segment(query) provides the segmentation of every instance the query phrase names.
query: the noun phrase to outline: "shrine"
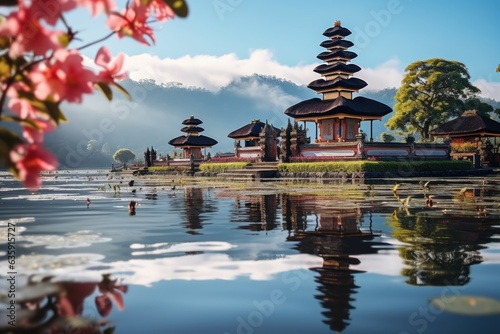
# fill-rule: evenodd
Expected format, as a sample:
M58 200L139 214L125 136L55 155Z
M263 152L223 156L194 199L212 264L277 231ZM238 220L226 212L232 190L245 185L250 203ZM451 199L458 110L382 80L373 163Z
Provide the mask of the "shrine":
M438 138L445 138L450 140L452 148L456 148L468 143L470 148L472 148L472 152L460 152L459 148L451 155L457 158L471 156L472 158L475 154L479 154L481 164L486 166L490 165L495 166L500 166L500 155L497 147L495 147L488 138L492 138L500 137L500 123L488 117L478 114L477 110L466 110L462 115L441 125L430 131L431 135Z
M252 122L228 134L228 137L234 139L234 146L235 156L240 159L256 159L264 161L275 161L277 157L278 139L281 130L267 123L262 122L255 118ZM242 147L241 142L245 142Z
M203 158L202 149L212 147L218 143L215 139L199 134L205 130L201 127L198 126L203 123L200 119L196 119L192 114L189 118L183 121L182 124L186 126L181 129L182 133L183 132L187 134L175 138L167 142L174 147L183 149L185 159L193 158L198 160Z
M333 27L326 29L323 34L329 39L319 44L327 49L316 57L324 62L313 70L323 77L311 82L307 87L322 95L322 98L314 98L300 102L286 109L283 113L294 119L294 124L289 123L286 128L282 129L280 151L282 161L290 161L297 157L309 159L372 159L426 158L449 159L449 145L437 144L431 146L426 144L415 144L411 138L405 143L388 143L374 142L373 135L373 122L392 112L391 107L369 98L353 95L368 85L364 80L352 76L362 69L349 61L357 57L357 53L347 50L355 44L344 38L351 34L350 30L341 26L341 21L336 21ZM370 136L368 141L365 134L360 131L360 124L364 121L370 121ZM310 123L314 131L314 138L308 132Z

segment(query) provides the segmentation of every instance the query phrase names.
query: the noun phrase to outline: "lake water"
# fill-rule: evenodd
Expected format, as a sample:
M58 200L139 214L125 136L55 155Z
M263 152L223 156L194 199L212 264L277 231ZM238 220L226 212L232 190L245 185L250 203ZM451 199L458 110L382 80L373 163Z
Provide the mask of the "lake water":
M250 183L216 183L209 180L165 177L155 179L97 171L79 170L46 175L41 190L35 194L25 190L5 172L0 174L0 289L0 332L24 328L34 333L112 333L172 333L411 333L498 333L500 326L500 178L495 176L463 179L431 179L427 189L420 180L371 180L372 187L357 181ZM408 207L403 207L392 194L395 182L401 183L397 191L402 200L411 196ZM9 237L15 237L15 259L9 262L9 241ZM127 207L131 200L137 201L136 214L130 216ZM13 299L17 304L16 312L10 312L9 306ZM77 324L72 316L88 320ZM432 205L425 203L428 196L433 196ZM127 185L134 178L134 186Z

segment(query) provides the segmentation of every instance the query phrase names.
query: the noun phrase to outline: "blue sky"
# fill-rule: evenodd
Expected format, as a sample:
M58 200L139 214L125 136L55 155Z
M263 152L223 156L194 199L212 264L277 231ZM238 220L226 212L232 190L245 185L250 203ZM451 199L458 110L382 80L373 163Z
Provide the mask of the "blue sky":
M140 79L150 77L161 82L175 81L190 85L216 90L218 85L223 85L236 76L249 74L253 71L262 74L275 75L304 85L318 76L310 70L320 61L315 56L323 50L319 45L326 38L321 34L337 20L354 33L347 38L355 43L353 50L360 55L352 61L364 69L358 75L366 80L372 89L398 85L407 65L415 61L438 57L462 62L468 67L472 81L483 89L483 95L500 99L500 73L494 72L500 61L500 26L498 19L500 4L494 1L366 0L341 1L325 0L300 1L296 0L188 0L191 15L186 19L176 18L163 24L155 24L157 44L150 47L143 46L130 39L119 40L114 37L105 42L114 53L123 52L130 56L126 61L131 78ZM106 27L94 23L90 27L88 18L81 13L70 20L75 27L82 27L84 41L90 41L106 33ZM90 48L83 52L93 59L96 48Z

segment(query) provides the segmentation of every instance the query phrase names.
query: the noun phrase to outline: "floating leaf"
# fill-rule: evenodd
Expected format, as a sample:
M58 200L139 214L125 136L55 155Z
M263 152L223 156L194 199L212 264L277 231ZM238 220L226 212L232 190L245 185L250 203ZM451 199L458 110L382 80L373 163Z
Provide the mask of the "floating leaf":
M106 84L102 82L98 82L94 85L99 89L100 89L109 101L111 101L113 97L113 94L111 88Z
M408 207L409 205L410 199L411 201L411 196L408 196L404 201L403 203L402 203L404 207Z
M495 299L481 296L463 295L465 296L449 297L438 297L431 300L430 304L439 309L447 312L473 316L489 315L500 314L500 301Z
M177 16L184 18L188 16L188 7L186 1L182 0L163 0L174 12Z

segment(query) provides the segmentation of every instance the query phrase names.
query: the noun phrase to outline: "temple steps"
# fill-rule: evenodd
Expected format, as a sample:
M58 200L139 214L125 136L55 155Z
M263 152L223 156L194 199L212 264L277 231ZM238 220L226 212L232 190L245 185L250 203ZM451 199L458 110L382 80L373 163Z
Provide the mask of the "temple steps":
M228 170L224 172L217 174L217 177L232 181L261 181L266 179L275 178L278 170L277 166L279 162L260 162L256 163L253 163L247 166L243 169L236 169Z

